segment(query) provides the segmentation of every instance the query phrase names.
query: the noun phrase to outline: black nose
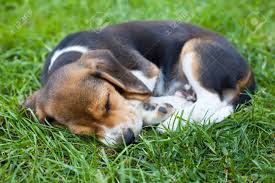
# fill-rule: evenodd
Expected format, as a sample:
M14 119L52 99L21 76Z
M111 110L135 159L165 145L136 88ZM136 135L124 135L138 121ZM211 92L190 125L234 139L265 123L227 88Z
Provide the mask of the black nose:
M129 128L124 133L124 135L123 136L125 144L128 145L134 142L135 138L135 135L133 131Z

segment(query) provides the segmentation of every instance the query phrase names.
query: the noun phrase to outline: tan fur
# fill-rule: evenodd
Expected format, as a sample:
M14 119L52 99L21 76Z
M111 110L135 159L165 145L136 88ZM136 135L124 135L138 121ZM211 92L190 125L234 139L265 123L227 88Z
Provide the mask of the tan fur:
M192 63L192 72L195 79L199 80L200 76L200 74L202 74L200 71L200 63L198 58L197 57L196 55L194 58L194 61Z
M91 135L95 132L94 129L89 126L87 126L72 124L74 125L69 125L69 129L72 133L80 135Z
M70 131L75 134L88 136L95 135L99 137L103 137L104 136L104 132L100 126L95 123L88 123L84 121L80 121L76 123L72 123L67 125Z
M86 53L79 61L66 65L58 70L50 77L48 82L44 87L33 94L24 104L25 107L33 109L42 122L47 117L53 118L57 122L69 128L72 133L83 135L96 135L101 138L105 137L102 128L103 127L111 128L125 122L133 121L136 114L134 108L129 104L125 98L129 97L138 100L144 100L150 96L150 91L138 82L133 75L128 75L125 79L112 76L119 76L118 73L111 73L112 69L108 68L108 62L108 57L99 59L92 58L89 52L87 56ZM107 100L109 94L110 111L107 111L105 107ZM119 87L122 91L120 92L114 87Z
M223 95L229 97L231 100L232 101L237 98L238 98L240 94L245 88L249 86L249 85L253 80L253 76L251 70L249 70L245 77L237 81L236 89L231 89L225 90L223 91Z
M178 71L177 73L179 74L180 78L185 78L182 67L181 67L183 63L182 63L184 59L182 58L188 53L192 53L196 54L195 50L195 47L201 43L201 39L192 39L188 41L187 41L183 47L180 54L179 61ZM196 61L194 62L193 63L192 67L194 75L194 77L198 79L199 77L199 71L200 65L198 56L196 55Z
M146 77L147 76L150 78L152 78L159 75L160 71L159 69L155 64L151 63L150 64L150 65L147 69L145 68Z
M143 94L141 95L147 94L149 98L151 94L150 90L139 80L130 73L130 71L123 66L116 60L111 52L106 50L101 50L103 51L90 51L85 54L81 57L79 62L85 66L85 67L90 68L91 75L94 75L105 79L124 90L124 92L134 93L139 94Z
M244 90L253 80L253 76L252 75L251 70L249 70L245 77L237 81L237 90L240 92Z

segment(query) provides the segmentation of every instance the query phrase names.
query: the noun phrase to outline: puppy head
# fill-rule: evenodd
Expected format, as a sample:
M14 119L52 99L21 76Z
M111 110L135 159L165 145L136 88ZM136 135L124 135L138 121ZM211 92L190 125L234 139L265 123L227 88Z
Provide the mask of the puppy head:
M142 127L142 121L136 113L135 109L128 103L126 99L146 100L151 94L147 87L118 62L110 52L106 50L96 50L85 53L78 61L64 66L53 73L49 78L46 84L41 89L37 91L25 101L24 106L32 109L41 121L48 117L53 119L59 123L65 125L75 134L88 135L96 135L104 144L117 144L122 143L124 138L126 144L130 143L139 133Z

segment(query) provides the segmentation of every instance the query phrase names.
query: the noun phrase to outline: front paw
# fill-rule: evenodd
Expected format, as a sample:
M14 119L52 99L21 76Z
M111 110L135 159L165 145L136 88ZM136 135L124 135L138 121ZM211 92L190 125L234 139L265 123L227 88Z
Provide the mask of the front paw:
M152 103L144 103L142 107L143 122L143 126L146 126L155 125L159 124L167 119L173 114L175 110L174 110L173 106L167 103L160 104Z

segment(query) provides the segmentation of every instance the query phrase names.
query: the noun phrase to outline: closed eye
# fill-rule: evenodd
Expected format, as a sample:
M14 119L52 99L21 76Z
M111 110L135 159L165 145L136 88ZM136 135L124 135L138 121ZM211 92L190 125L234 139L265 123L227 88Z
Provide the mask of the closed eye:
M110 93L108 93L107 100L105 106L106 112L110 112L109 111L111 108L110 97Z

